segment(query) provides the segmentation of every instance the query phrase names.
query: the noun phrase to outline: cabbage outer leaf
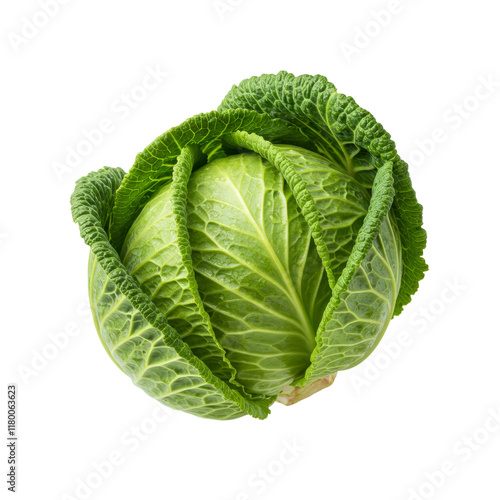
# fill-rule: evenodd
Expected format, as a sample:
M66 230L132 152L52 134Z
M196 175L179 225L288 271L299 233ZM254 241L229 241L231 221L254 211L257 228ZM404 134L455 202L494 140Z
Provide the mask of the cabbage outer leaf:
M81 236L91 249L91 271L93 275L90 292L91 304L99 334L106 349L113 359L135 384L166 405L201 417L225 420L241 417L246 414L262 419L266 417L274 398L250 400L216 376L206 364L193 354L190 348L171 327L164 316L141 289L135 279L131 277L121 262L117 252L110 242L107 227L118 187L124 176L123 170L106 167L79 180L72 196L72 212L74 220L79 224Z
M422 226L422 207L417 201L408 172L408 166L399 156L389 135L370 113L359 106L352 98L337 92L336 87L323 76L304 75L296 77L292 74L282 71L275 75L265 75L250 78L233 87L217 110L222 111L241 109L253 110L282 120L300 130L313 144L313 148L368 187L372 185L376 172L387 162L392 162L395 194L392 210L401 237L403 269L401 279L401 285L395 306L394 315L400 314L404 306L409 303L427 269L427 265L422 256L426 243L426 233Z

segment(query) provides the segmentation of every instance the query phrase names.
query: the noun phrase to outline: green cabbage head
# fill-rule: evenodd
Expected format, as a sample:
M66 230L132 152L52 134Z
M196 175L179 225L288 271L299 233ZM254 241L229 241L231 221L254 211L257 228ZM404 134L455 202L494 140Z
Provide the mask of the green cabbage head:
M72 213L89 248L89 296L97 331L109 356L142 390L166 405L201 417L224 420L249 415L264 419L274 401L292 404L331 384L337 372L358 365L374 350L391 321L411 299L426 268L422 255L426 238L422 225L422 211L412 188L406 163L401 160L389 135L373 117L321 76L299 76L284 72L247 79L232 89L215 112L197 115L160 136L139 155L127 175L119 168L104 168L78 180L72 199Z

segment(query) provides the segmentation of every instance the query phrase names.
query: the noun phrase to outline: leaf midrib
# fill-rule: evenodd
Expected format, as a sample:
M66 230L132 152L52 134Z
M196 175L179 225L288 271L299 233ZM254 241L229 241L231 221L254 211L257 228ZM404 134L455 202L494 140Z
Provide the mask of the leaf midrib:
M217 168L228 180L234 192L240 201L241 207L248 219L259 235L259 239L263 244L271 258L285 285L284 293L289 299L295 307L299 317L300 322L303 326L310 345L314 349L316 345L315 332L311 321L294 285L289 273L287 273L265 233L254 218L249 208L239 190L228 173L222 168L220 164L217 164ZM290 293L285 292L287 288Z

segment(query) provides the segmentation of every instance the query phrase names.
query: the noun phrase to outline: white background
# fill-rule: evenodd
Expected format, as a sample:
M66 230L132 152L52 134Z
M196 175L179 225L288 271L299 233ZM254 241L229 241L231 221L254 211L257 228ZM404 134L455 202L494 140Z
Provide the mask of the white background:
M3 2L1 10L1 134L0 233L2 361L2 393L5 401L7 382L18 383L19 499L122 498L161 498L221 500L326 498L388 500L500 498L500 409L498 225L500 87L498 9L494 1L366 0L353 2L270 0L123 1L71 0L52 8L50 17L44 16L40 1ZM322 74L373 114L392 135L402 156L412 163L414 185L423 209L429 243L425 256L431 268L411 304L391 325L376 352L359 367L340 374L332 387L291 408L275 404L268 420L207 421L179 412L160 413L159 405L132 385L107 357L89 320L86 295L86 249L70 216L69 198L76 179L104 165L130 168L136 154L164 131L196 113L215 109L230 87L244 78L285 69L296 74ZM80 163L57 175L54 165L65 163L68 148L74 148L106 118L109 130ZM145 92L137 89L150 69L158 71L158 84ZM122 96L133 93L140 101L124 106ZM113 470L101 464L114 458ZM6 446L0 459L6 465ZM6 404L1 423L6 426Z

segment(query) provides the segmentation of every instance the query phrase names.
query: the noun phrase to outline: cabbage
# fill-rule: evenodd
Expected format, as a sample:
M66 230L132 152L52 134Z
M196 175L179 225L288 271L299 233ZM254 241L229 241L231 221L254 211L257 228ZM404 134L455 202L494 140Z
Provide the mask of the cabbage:
M139 388L166 405L201 417L225 420L248 415L264 419L275 400L290 405L333 383L336 373L359 364L374 350L391 321L411 299L427 267L422 257L426 236L422 226L422 209L411 186L406 163L400 159L388 134L373 117L321 76L295 76L285 72L247 79L230 91L217 111L195 116L160 136L138 156L129 173L108 166L79 180L72 198L72 213L89 248L89 296L97 331L108 354Z

